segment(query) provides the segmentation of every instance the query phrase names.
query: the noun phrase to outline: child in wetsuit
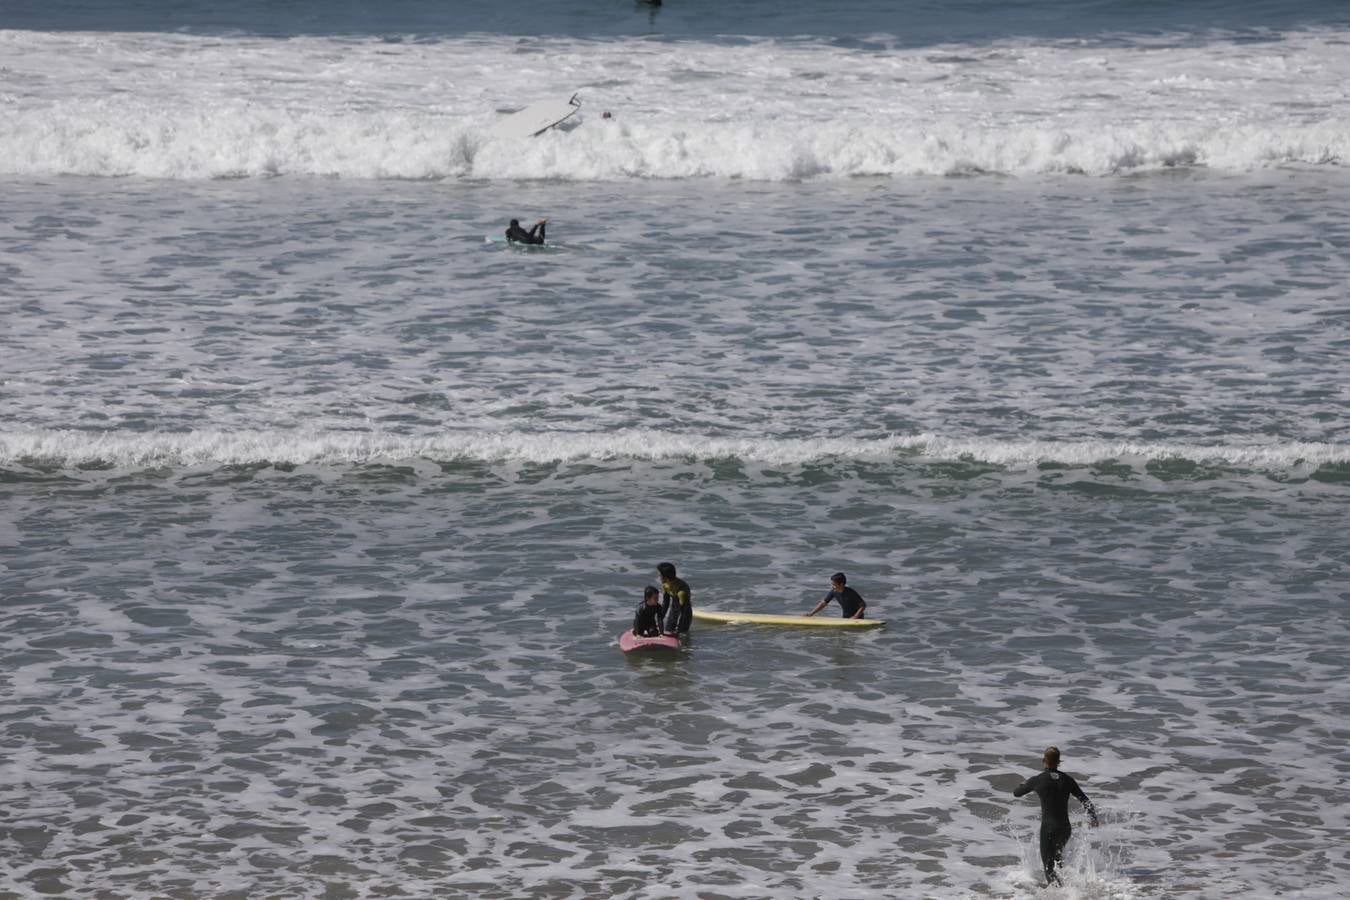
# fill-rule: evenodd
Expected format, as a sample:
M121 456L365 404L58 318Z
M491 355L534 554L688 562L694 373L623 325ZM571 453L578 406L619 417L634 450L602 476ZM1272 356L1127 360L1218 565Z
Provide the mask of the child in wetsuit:
M847 580L844 572L837 572L830 578L831 590L811 611L807 612L805 616L813 616L833 600L839 604L843 618L865 618L866 603L860 594L855 590L847 586Z
M643 601L637 609L632 628L633 635L639 637L653 637L660 636L661 632L660 612L661 594L657 588L649 585L645 588Z

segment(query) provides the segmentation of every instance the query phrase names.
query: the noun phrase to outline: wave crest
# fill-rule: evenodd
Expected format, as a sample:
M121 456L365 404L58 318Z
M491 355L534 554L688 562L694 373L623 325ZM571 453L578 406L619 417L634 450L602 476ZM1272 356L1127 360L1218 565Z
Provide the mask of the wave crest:
M287 175L364 179L447 179L609 181L640 179L732 178L775 182L817 178L942 176L958 174L1029 176L1063 173L1100 176L1186 167L1238 172L1289 164L1341 166L1350 158L1350 121L1213 128L1161 123L1053 128L1038 123L980 128L951 123L909 128L862 121L705 123L654 118L621 122L594 119L566 132L554 131L525 143L494 139L484 120L441 117L425 112L298 113L249 107L183 112L76 106L0 114L0 175L23 177L66 175L194 180Z

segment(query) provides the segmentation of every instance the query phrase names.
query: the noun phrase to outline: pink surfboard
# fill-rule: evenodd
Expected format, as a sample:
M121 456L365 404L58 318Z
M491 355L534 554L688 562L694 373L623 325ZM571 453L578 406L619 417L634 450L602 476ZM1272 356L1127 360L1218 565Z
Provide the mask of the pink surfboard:
M619 646L625 653L645 649L679 649L680 644L677 636L639 637L633 635L630 628L619 635Z

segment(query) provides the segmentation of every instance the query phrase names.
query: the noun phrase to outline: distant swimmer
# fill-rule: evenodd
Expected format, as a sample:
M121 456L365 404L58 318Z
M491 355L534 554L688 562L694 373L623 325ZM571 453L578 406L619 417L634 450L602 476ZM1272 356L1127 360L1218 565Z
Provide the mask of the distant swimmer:
M643 600L637 611L633 622L632 633L635 637L655 637L661 634L660 608L661 600L661 592L655 587L650 585L645 588Z
M849 619L865 619L866 604L861 595L854 589L847 587L847 580L844 572L838 572L830 577L831 591L811 610L803 615L808 617L813 616L821 610L833 600L837 602L841 610L842 617Z
M1097 810L1072 777L1058 771L1061 751L1052 745L1043 754L1044 769L1041 773L1026 780L1012 791L1016 798L1035 791L1040 800L1042 817L1039 836L1040 854L1048 884L1062 883L1053 869L1062 861L1062 851L1073 833L1068 814L1068 801L1071 796L1076 797L1086 810L1092 827L1098 826Z
M689 584L677 576L675 566L668 562L662 562L657 567L663 593L663 598L661 610L662 630L663 634L687 634L692 620L692 597Z
M512 219L505 233L507 241L535 245L541 245L545 243L545 226L549 219L540 219L529 231L525 231L520 225L518 219Z

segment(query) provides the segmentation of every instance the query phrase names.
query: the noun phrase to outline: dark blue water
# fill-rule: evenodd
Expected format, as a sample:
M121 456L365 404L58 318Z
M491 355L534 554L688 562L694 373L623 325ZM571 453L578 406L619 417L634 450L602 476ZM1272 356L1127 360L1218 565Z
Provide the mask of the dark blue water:
M544 3L435 2L431 0L396 0L375 4L357 0L211 3L204 0L129 0L115 3L37 0L11 0L0 5L0 29L228 32L274 35L323 34L458 35L473 33L594 37L646 35L673 39L744 35L779 37L805 35L857 39L884 34L899 45L988 40L1000 37L1100 38L1111 33L1202 33L1323 26L1350 22L1350 5L1342 2L1278 2L1274 0L1171 2L1156 0L1024 0L1018 3L989 0L848 0L824 4L807 0L731 3L718 0L667 0L657 5L631 0L560 0Z

